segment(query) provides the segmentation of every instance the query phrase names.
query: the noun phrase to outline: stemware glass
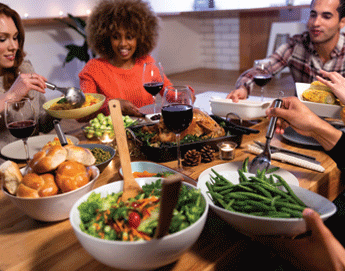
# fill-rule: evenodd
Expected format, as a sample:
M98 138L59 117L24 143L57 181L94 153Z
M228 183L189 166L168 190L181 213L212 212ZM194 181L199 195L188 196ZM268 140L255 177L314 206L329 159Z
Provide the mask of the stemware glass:
M171 131L175 133L176 137L177 150L178 170L181 171L183 170L181 163L180 142L180 133L188 128L193 118L193 104L192 93L187 86L169 86L165 88L162 103L162 108L161 110L163 121L167 128Z
M5 122L7 128L13 136L17 138L22 139L24 146L24 150L25 148L27 163L30 159L30 155L27 141L29 137L33 134L37 124L36 114L32 103L29 98L24 98L20 101L7 100L5 103Z
M271 61L270 63L269 59L261 59L259 60L254 60L254 64L253 68L255 69L254 80L255 84L261 87L261 101L265 100L264 99L264 86L268 83L269 83L272 77L272 72Z
M154 100L154 115L156 112L156 95L162 90L164 83L164 79L163 70L160 62L157 63L153 62L146 62L148 63L144 63L143 72L143 85L146 91L151 94Z

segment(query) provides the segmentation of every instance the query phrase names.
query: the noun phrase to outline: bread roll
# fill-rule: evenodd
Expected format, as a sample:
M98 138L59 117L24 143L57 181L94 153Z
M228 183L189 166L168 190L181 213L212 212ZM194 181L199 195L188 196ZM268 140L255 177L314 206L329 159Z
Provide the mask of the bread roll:
M64 161L58 168L57 167L55 180L58 186L62 192L68 192L76 189L83 186L89 182L90 178L90 176L86 168L83 164L77 162L71 161Z
M58 188L54 180L54 176L52 174L48 173L41 175L39 175L35 173L29 173L24 176L22 181L18 188L16 195L19 197L34 198L50 196L56 195L58 192Z
M65 146L64 146L67 151L67 156L66 160L77 162L78 162L86 166L89 166L94 165L96 160L94 156L90 150L89 149L74 145L67 145Z
M46 148L36 153L31 161L30 160L29 166L31 167L32 171L39 174L48 172L56 169L60 164L66 160L67 155L67 151L64 147L60 146L53 146L49 148Z
M13 162L8 160L1 164L0 169L0 183L3 183L4 188L6 188L9 193L15 195L19 185L22 181L23 177L17 164Z

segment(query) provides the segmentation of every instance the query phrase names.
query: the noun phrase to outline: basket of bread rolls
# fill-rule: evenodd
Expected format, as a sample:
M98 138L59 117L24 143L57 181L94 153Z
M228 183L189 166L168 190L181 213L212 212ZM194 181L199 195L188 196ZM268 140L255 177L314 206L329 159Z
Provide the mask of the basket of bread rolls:
M69 212L75 202L83 195L90 191L99 175L99 169L94 165L96 160L92 153L89 149L74 145L61 146L57 145L55 146L46 146L40 151L35 154L28 164L28 170L20 170L18 164L9 160L0 165L0 179L3 192L12 202L27 215L37 220L44 221L59 221L69 218Z

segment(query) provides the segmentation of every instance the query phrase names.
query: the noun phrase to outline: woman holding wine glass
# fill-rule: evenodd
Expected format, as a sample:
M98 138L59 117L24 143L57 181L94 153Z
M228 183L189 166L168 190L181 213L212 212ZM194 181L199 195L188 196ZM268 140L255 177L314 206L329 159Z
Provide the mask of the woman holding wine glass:
M177 155L178 165L178 171L184 171L181 164L180 141L180 133L188 128L193 118L193 94L188 86L168 86L165 90L162 103L162 107L161 111L164 124L168 129L176 134Z
M140 113L139 108L154 103L154 96L159 92L163 95L163 88L172 84L161 70L159 73L160 79L151 78L147 81L143 82L144 65L150 68L155 61L150 55L157 42L158 34L158 18L147 2L143 1L127 0L102 0L96 5L87 22L86 31L89 44L92 50L98 54L99 58L91 59L85 66L79 75L80 81L80 86L84 93L100 93L106 96L107 101L114 98L120 100L123 115L130 115L140 117L144 115ZM107 102L105 102L101 110L105 115L109 115L109 111ZM156 83L155 87L146 85L147 92L143 85L147 83Z
M24 28L19 14L8 6L4 4L0 3L0 113L0 149L9 143L13 142L15 138L9 131L6 126L4 114L5 105L5 101L10 99L16 102L20 102L22 98L27 97L33 106L37 117L37 126L39 131L44 132L48 132L54 128L53 122L53 118L46 114L42 106L46 101L44 94L46 89L45 82L46 80L43 76L36 74L30 62L25 59L24 44L25 37ZM0 162L5 159L0 158Z

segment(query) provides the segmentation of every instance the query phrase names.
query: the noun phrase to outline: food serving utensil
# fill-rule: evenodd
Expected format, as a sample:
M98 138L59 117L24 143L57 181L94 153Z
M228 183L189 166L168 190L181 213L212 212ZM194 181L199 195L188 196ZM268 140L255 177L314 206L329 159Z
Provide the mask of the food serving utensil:
M181 186L181 183L183 179L182 175L178 174L174 174L164 179L162 183L162 188L160 202L160 209L159 214L158 225L155 234L155 238L161 238L165 236L169 229L174 209L178 201L178 198Z
M58 137L61 145L62 146L68 145L68 142L65 136L65 135L62 130L60 124L58 120L54 120L53 123L54 123L54 127L56 131Z
M271 117L268 127L266 135L266 142L262 153L256 156L251 162L249 166L249 172L254 174L258 171L256 170L261 170L268 169L271 163L271 157L270 142L273 137L275 130L277 119L277 117ZM275 107L281 107L282 103L282 99L275 99L273 103L274 108Z
M120 161L122 167L123 175L123 191L122 200L125 201L138 195L142 190L139 184L136 182L132 172L130 156L127 141L126 132L124 127L121 109L120 102L117 100L110 100L108 103L111 117L114 128L115 135Z
M82 106L85 101L85 96L82 90L72 87L67 87L61 88L63 87L58 87L51 83L47 82L45 83L48 89L55 90L59 91L63 93L68 103L77 108Z

